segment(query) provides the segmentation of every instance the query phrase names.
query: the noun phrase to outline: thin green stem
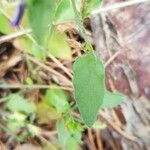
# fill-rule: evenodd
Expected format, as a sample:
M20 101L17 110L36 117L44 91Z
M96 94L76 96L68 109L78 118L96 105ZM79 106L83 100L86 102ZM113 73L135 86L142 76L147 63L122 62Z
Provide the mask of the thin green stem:
M89 41L87 37L86 32L84 27L82 18L78 11L76 7L75 0L71 0L71 2L75 15L76 20L78 27L79 31L81 35L84 39L86 43L89 43Z

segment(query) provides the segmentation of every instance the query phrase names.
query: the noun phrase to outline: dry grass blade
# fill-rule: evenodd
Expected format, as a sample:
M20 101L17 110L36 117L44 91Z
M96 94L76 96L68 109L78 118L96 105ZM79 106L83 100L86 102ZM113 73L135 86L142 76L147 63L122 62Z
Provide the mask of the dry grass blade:
M92 133L92 129L88 128L88 135L91 149L93 150L97 150L97 149L95 145L95 144Z
M71 86L72 86L72 82L64 76L52 68L51 68L40 62L40 61L33 57L29 55L26 55L26 58L39 66L53 74L54 74L60 78L62 82L63 81L66 85Z
M55 62L58 66L60 68L72 79L73 78L72 75L64 65L52 55L51 54L47 55L51 58L53 62Z
M14 33L0 37L0 44L4 42L10 41L14 39L29 33L31 33L31 29L26 29L28 30L24 30Z
M101 131L97 129L95 132L96 136L96 139L98 150L103 150L103 148L101 136L100 131L101 133Z
M111 127L118 133L123 137L125 137L125 138L134 142L137 142L137 138L136 137L125 132L121 129L114 123L109 119L106 117L105 113L101 112L100 115L104 121L106 121L109 126Z
M116 59L121 52L121 51L122 50L118 51L111 57L110 57L108 61L104 64L104 65L106 69L109 65L110 64L112 63L114 59Z
M119 127L111 120L106 117L105 113L101 112L100 111L100 115L103 120L106 121L107 124L111 127L119 134L123 137L131 141L136 142L137 142L137 138L135 136L131 135L128 133L127 133L124 131ZM72 115L77 118L80 119L81 118L79 114L75 112L73 112Z
M12 53L12 57L11 55L9 59L4 61L0 63L0 78L4 76L6 72L7 71L9 71L7 70L14 66L19 62L23 59L22 58L20 54L20 51L19 53L16 49L13 54Z
M149 2L150 2L150 0L132 0L134 1L129 1L117 3L113 5L104 7L96 10L92 11L92 15L97 14L104 12L113 11L111 10L118 9L130 6L135 5L140 3Z

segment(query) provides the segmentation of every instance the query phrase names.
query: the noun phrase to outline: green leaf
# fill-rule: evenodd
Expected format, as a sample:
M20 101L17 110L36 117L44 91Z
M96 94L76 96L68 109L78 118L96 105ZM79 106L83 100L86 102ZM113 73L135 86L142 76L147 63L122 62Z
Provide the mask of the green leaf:
M49 42L49 52L54 56L58 58L65 59L71 59L71 50L67 42L66 43L67 37L65 33L61 33L56 31L53 31Z
M105 89L105 93L103 103L101 106L101 108L112 108L117 106L124 100L125 96L123 94L119 93L114 93L110 92Z
M67 142L70 137L70 135L65 126L63 122L61 121L57 121L56 127L58 134L58 141L61 145L65 146Z
M35 112L36 110L35 105L27 100L23 98L23 97L18 94L11 94L10 96L9 94L8 101L6 104L6 107L10 110L14 112L15 111L22 112L26 114L30 114Z
M75 134L79 132L80 131L81 133L82 130L81 125L70 116L71 117L67 118L66 124L68 129L70 133ZM77 141L80 142L81 138L79 138L81 137L77 138Z
M37 41L41 44L43 44L44 41L43 40L45 36L43 36L47 33L48 29L48 25L50 27L52 26L53 16L55 9L55 0L28 0L28 13L30 25L33 31L33 33L35 36Z
M0 13L0 32L4 34L8 34L12 32L13 31L10 24L8 20L4 15Z
M67 21L74 20L75 19L75 15L72 7L71 6L70 1L68 0L61 0L58 6L56 11L55 18L56 23L59 23Z
M67 142L66 149L67 150L78 150L79 148L78 144L74 138L72 137L70 137Z
M15 43L15 47L28 53L32 54L37 58L40 60L44 60L45 56L44 50L43 52L36 44L31 41L31 39L30 39L26 36L22 36L24 37L20 37L19 39L16 39L14 43Z
M63 90L59 89L50 89L46 91L46 99L48 103L56 108L57 110L58 111L62 113L68 110L70 107L69 108L68 98L66 94Z
M40 49L39 48L37 45L33 44L32 47L32 54L38 59L42 61L43 60L45 60L45 52Z
M24 122L19 122L15 120L8 120L7 125L7 127L12 133L16 133L18 131L23 127L24 127Z
M101 104L102 104L104 96L104 76L105 72L104 71L104 67L101 61L95 57L93 53L92 52L83 57L79 57L75 62L73 68L74 74L73 83L75 91L75 99L76 99L79 110L83 119L88 126L91 127L95 121Z
M78 146L78 145L81 141L81 130L80 132L77 128L76 130L77 131L73 133L73 134L69 132L67 128L64 123L65 122L59 121L57 121L57 125L56 126L58 134L58 141L61 146L61 149L63 144L64 147L63 148L66 150L76 150Z

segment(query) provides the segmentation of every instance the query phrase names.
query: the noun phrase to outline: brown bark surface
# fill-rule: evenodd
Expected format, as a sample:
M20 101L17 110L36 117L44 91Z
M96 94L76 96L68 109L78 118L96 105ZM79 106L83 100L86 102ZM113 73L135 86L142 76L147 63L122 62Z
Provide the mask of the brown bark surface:
M106 71L106 80L107 88L113 90L117 90L122 92L127 95L128 95L126 99L119 109L115 109L115 113L119 119L123 126L124 130L128 133L130 133L137 138L137 142L130 141L122 137L120 142L123 150L148 150L150 147L150 83L150 25L150 3L146 3L144 4L140 4L111 11L93 16L91 22L93 33L93 35L96 47L96 52L99 57L102 57L105 62L110 59L114 57L115 59L110 62L107 66ZM106 0L104 5L110 5L119 1L115 0ZM115 135L112 136L115 140L117 139ZM116 147L112 149L121 149ZM105 139L105 136L102 137ZM116 55L116 57L113 56Z

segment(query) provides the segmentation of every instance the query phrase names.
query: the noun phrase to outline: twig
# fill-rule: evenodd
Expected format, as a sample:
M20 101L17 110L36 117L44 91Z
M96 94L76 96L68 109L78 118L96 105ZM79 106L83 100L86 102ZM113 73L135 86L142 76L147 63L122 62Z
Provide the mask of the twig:
M107 68L110 63L121 53L121 50L118 51L111 57L109 59L104 65L105 68Z
M96 150L97 149L95 145L92 133L92 129L88 128L88 134L90 145L92 150Z
M134 141L132 142L137 142L137 138L135 136L131 135L130 135L122 130L115 124L109 119L107 119L107 118L103 112L100 112L100 115L103 120L107 122L106 123L110 126L118 133L122 136L129 140Z
M1 84L0 87L0 89L17 89L15 88L24 89L49 89L47 88L56 89L62 89L68 91L72 91L73 89L69 87L62 87L64 86L58 87L60 86L56 87L58 86L44 85L33 85L19 84ZM2 100L4 99L0 100L0 102L2 102L6 99Z
M22 58L20 54L21 53L19 53L16 51L13 52L15 53L11 54L13 55L9 57L8 61L1 62L0 65L0 79L3 75L4 77L4 75L8 69L14 66L22 60Z
M27 29L22 31L21 31L7 35L0 37L0 44L4 42L6 42L14 39L18 37L22 36L26 34L31 33L31 29Z
M56 75L62 79L62 81L66 82L67 85L72 86L72 82L64 76L55 70L51 68L40 62L40 61L29 55L25 55L27 59L31 61L44 69L50 72L51 73L55 74Z
M57 134L57 130L50 131L44 130L43 129L41 133L42 135L53 136Z
M3 97L5 98L0 98L0 103L2 103L6 101L7 99L7 97Z
M117 3L113 5L104 7L93 11L92 12L91 14L93 15L98 14L104 12L113 11L111 10L118 9L130 6L141 3L148 2L150 1L150 0L132 0L134 1L129 1Z
M96 137L96 139L98 150L103 150L102 139L101 141L101 136L100 131L101 133L100 129L96 129L95 131Z
M121 129L111 120L107 118L103 112L100 112L100 115L103 120L107 122L106 123L110 126L118 133L122 136L129 140L134 141L132 142L137 142L137 138L135 136L131 135L130 135ZM73 112L72 113L73 116L79 118L77 119L81 119L80 115L78 114L79 113Z
M50 54L47 55L53 60L51 61L55 62L58 66L60 68L72 79L74 77L72 75L64 65L52 55Z

